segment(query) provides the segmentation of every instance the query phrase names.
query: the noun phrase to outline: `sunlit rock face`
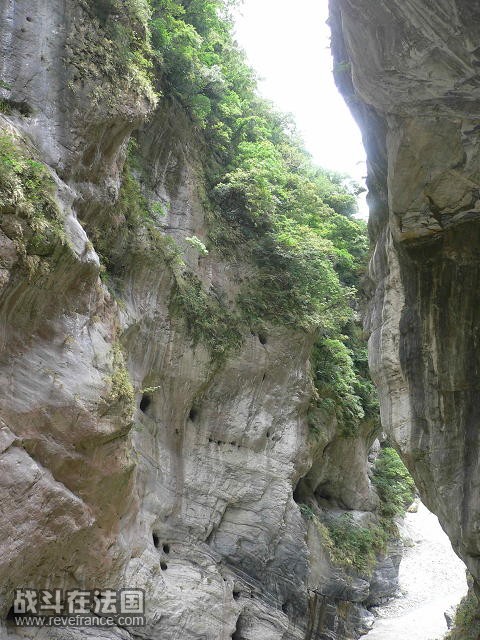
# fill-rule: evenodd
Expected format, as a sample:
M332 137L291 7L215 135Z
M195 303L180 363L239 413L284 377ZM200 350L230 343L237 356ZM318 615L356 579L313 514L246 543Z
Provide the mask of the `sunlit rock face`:
M364 607L395 591L399 555L396 549L379 563L372 576L352 576L332 566L317 527L302 515L296 501L318 494L324 509L349 510L362 521L371 518L379 500L369 484L367 456L374 434L368 429L356 439L340 439L335 424L323 424L314 447L309 436L307 414L312 393L309 360L313 337L301 331L271 327L266 336L246 334L241 348L219 365L201 344L195 345L171 307L172 275L163 260L142 248L143 237L133 246L124 243L125 222L115 211L129 136L136 130L138 163L136 170L148 198L164 206L163 232L177 240L187 263L208 289L234 299L245 266L225 263L217 256L200 256L184 238L207 233L201 157L202 144L179 105L163 99L156 108L151 95L140 86L130 86L112 72L115 60L93 9L103 3L72 0L39 0L33 3L6 1L0 7L1 95L12 113L0 115L0 136L13 135L26 152L49 166L58 208L64 221L63 239L46 251L26 256L14 212L0 204L0 637L131 639L128 630L16 629L8 615L16 588L144 588L148 625L132 635L155 640L282 640L354 638L372 622ZM104 241L117 250L115 287L102 274L99 242Z
M383 425L400 448L427 505L439 516L454 546L476 579L480 579L479 369L480 301L479 289L480 191L480 50L478 44L480 5L468 0L440 1L415 0L371 3L367 0L330 0L336 79L362 130L369 158L369 180L373 252L368 283L369 305L365 324L370 334L370 364L380 392Z

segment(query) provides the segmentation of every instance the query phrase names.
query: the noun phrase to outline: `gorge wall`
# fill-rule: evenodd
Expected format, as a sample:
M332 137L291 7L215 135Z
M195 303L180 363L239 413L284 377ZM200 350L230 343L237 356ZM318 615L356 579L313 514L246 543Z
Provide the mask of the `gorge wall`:
M479 142L480 99L478 29L480 22L480 8L477 2L415 0L373 3L366 0L330 0L336 80L361 128L368 154L371 217L370 229L374 247L369 276L370 300L366 323L370 336L370 364L380 394L383 425L401 450L426 505L437 514L455 549L476 580L477 593L480 577L480 522L478 338L480 327L478 282L479 272L480 167Z
M366 607L395 592L398 555L394 540L369 571L356 571L334 563L322 517L341 518L346 514L366 526L378 521L379 499L371 483L368 456L378 428L367 421L347 439L336 422L315 405L310 363L314 332L268 321L249 330L232 322L239 290L252 276L252 264L203 247L215 221L204 183L208 144L160 73L157 96L148 80L146 3L80 0L7 0L0 5L0 380L0 616L0 637L195 640L351 640L371 622ZM425 502L438 516L478 584L480 580L478 465L478 220L480 211L478 6L471 2L331 0L331 20L336 79L362 129L368 154L373 253L367 286L371 368L380 392L382 423L403 454ZM15 588L41 589L143 588L146 594L147 627L131 629L30 629L17 627L11 615ZM144 207L156 214L147 223Z
M312 442L308 414L313 393L310 365L313 333L266 323L263 331L239 333L228 323L235 296L250 267L241 261L229 262L217 252L199 253L209 214L201 158L206 145L181 106L168 92L156 99L143 71L142 50L147 27L140 10L145 3L114 3L115 32L131 43L125 57L105 30L109 3L66 0L6 0L0 5L1 127L0 276L0 443L0 591L1 637L66 638L221 640L340 639L356 637L371 621L365 608L395 591L398 550L379 555L373 573L347 570L332 562L317 515L327 512L338 518L347 511L359 522L375 523L379 500L369 481L368 453L377 431L367 423L356 436L343 439L335 422L315 415L317 436ZM410 241L397 259L400 236L378 246L372 278L386 283L372 308L372 328L384 308L390 314L382 334L374 333L374 365L382 390L384 421L398 415L395 429L410 460L431 506L440 512L475 573L474 405L474 382L459 375L475 369L474 355L467 348L465 327L475 319L472 279L474 214L469 205L474 192L475 124L462 122L468 144L460 136L457 120L440 115L443 144L438 143L438 168L447 162L440 152L451 154L448 170L436 169L430 197L442 211L427 250L417 242L422 215L405 215L403 225ZM21 587L71 589L143 588L146 594L147 627L134 629L16 628L12 614L14 591ZM215 344L216 354L189 334L193 306L201 300L195 322L212 309L225 341ZM434 401L422 398L435 365L458 390L445 397L444 422L433 422ZM403 369L394 348L401 296L417 299L422 306L407 305L401 325ZM417 144L432 145L436 122L425 117L427 132L412 118L412 134ZM412 191L409 174L416 152L405 148L403 182L394 186L400 199ZM162 210L156 224L143 225L141 208L147 202ZM124 167L132 132L136 141L134 180ZM439 338L453 331L457 340L439 341L435 352L427 339L437 321ZM385 215L376 214L374 226L383 239L391 238ZM414 403L418 414L411 434L406 411ZM419 344L436 359L416 362ZM447 448L449 442L465 457L460 467ZM410 275L418 261L425 266L418 281ZM381 137L385 121L380 114L374 135ZM237 350L221 351L228 339L236 342ZM457 272L463 288L453 289ZM445 444L432 450L433 437ZM424 188L418 168L418 190Z

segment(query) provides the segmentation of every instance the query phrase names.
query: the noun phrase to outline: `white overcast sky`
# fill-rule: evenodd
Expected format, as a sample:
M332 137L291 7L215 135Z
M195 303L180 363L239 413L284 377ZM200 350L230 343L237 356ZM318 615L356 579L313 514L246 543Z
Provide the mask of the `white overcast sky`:
M365 154L358 128L334 84L330 48L330 32L326 22L328 15L328 0L244 0L238 12L236 23L236 35L238 43L246 52L249 60L259 76L261 94L274 102L282 111L292 113L308 150L312 155L316 164L329 169L348 174L360 182L365 175ZM360 209L365 213L365 202L360 202Z

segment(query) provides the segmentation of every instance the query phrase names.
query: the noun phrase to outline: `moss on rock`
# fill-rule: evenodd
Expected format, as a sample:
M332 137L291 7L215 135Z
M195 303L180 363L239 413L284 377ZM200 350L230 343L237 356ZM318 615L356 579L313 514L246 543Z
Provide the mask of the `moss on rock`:
M27 272L30 279L39 269L48 271L46 261L54 252L57 247L67 242L64 226L64 219L55 198L55 182L44 164L36 160L24 144L6 132L0 135L0 197L1 229L14 243L19 262Z

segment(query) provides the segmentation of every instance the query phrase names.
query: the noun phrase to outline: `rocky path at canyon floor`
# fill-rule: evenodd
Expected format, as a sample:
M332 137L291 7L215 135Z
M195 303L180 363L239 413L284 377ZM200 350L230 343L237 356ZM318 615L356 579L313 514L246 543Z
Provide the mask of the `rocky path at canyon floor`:
M420 504L417 513L407 513L403 534L408 546L400 567L400 580L401 596L382 607L378 607L374 613L378 616L371 632L364 637L368 640L440 640L447 630L444 612L457 604L467 591L464 563L454 554L448 538L441 528L436 517L428 511L424 505Z

